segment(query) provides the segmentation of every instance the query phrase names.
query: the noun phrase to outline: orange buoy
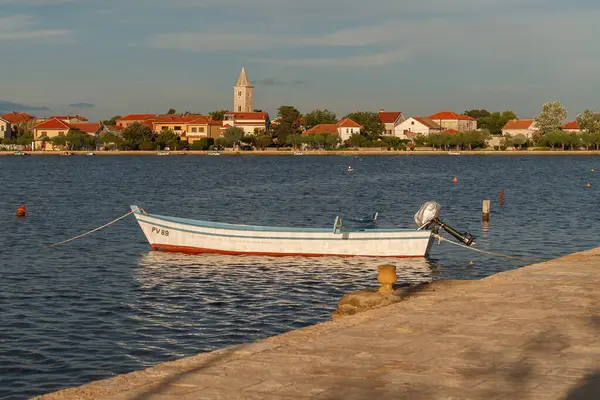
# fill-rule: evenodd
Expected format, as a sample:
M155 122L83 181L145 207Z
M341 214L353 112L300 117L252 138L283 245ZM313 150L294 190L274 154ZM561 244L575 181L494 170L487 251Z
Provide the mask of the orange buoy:
M16 212L16 216L17 216L21 217L26 216L26 207L24 203L21 207L17 208Z
M591 188L591 184L589 183L587 183L586 187L589 188Z
M595 172L595 168L594 170L592 167L591 172Z
M453 180L453 183L458 183L458 180L456 176L455 176Z

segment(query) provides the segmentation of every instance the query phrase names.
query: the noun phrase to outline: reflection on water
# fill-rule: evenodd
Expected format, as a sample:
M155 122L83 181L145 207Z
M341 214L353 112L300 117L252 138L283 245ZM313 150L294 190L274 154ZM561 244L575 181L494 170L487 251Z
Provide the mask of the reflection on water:
M140 257L134 275L137 282L137 296L125 308L130 311L127 321L128 328L136 337L119 343L127 355L141 365L148 365L156 360L156 353L181 356L266 337L311 324L329 318L337 300L345 293L369 286L376 286L377 265L390 263L390 259L367 258L319 258L194 255L150 251ZM417 259L411 260L398 259L391 262L398 267L399 281L412 282L430 281L432 276L429 262Z
M406 259L402 258L352 257L279 257L214 255L212 254L194 255L156 251L150 251L139 258L138 279L145 275L150 271L153 277L159 274L171 275L175 273L181 276L192 275L200 275L221 276L225 280L232 276L243 279L252 279L258 276L271 274L300 276L304 275L313 277L317 275L324 280L343 282L344 279L359 279L372 283L377 271L377 266L387 264L396 265L399 281L426 281L431 280L431 271L432 261L418 258Z

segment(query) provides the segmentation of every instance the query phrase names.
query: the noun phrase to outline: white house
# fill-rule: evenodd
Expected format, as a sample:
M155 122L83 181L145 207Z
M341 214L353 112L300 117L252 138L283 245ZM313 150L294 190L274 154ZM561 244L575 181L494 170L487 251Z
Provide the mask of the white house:
M395 131L396 127L406 119L402 113L403 112L387 112L381 109L378 114L380 122L382 122L385 126L384 135L389 136L395 135Z
M318 134L335 134L339 135L342 142L348 140L352 135L356 133L360 133L361 125L352 120L348 118L344 118L343 120L335 124L319 124L304 132L303 135Z
M4 139L5 138L9 139L11 137L12 127L11 129L11 124L8 120L1 118L0 119L0 139Z
M508 121L502 129L502 135L505 136L509 135L513 136L521 134L530 139L537 130L534 119L514 119Z
M224 114L222 131L224 131L230 127L236 127L244 130L244 134L254 134L257 132L269 130L270 122L268 113L264 112L228 112Z
M411 117L396 126L394 135L402 139L413 139L415 135L420 134L424 135L428 135L431 133L440 133L443 129L439 124L425 117Z

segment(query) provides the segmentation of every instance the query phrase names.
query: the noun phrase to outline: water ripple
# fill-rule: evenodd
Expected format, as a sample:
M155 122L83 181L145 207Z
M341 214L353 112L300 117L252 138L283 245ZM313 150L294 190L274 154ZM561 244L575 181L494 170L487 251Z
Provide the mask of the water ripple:
M152 252L132 218L64 247L43 250L39 247L94 228L126 212L128 204L137 204L152 212L239 223L308 226L329 226L337 214L362 215L380 211L382 227L411 226L414 213L424 201L435 199L443 205L443 218L458 228L472 230L481 249L524 256L553 257L596 246L597 217L588 207L598 201L597 191L584 189L587 181L600 188L595 176L588 173L599 158L583 157L302 157L0 157L0 224L3 228L3 245L0 249L0 399L16 400L150 366L157 363L277 334L328 319L342 294L376 284L376 265L391 262L387 259L292 258L197 256ZM434 279L474 279L521 266L522 262L491 258L452 247L434 247L432 260L393 260L403 281L428 281ZM481 199L493 199L490 225L480 224ZM14 209L25 201L30 215L24 219L14 218ZM506 205L500 209L495 201L501 188L505 190ZM454 174L460 178L459 185L450 183ZM352 175L345 172L349 162L354 168Z

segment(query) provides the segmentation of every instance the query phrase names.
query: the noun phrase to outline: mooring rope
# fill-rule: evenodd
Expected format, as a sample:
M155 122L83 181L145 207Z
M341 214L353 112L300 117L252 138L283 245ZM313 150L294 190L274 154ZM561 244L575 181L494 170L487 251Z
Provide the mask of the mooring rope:
M96 232L109 226L119 221L139 210L135 209L137 210L132 210L126 214L107 223L99 227L93 229L84 233L63 241L56 243L44 246L41 247L45 248L48 248L53 247L67 243L88 235L92 233Z
M443 237L438 234L434 234L432 235L440 241L445 241L448 243L470 250L489 255L494 256L512 259L518 260L529 261L543 261L543 259L536 257L520 257L512 256L504 254L491 252L479 249L472 247L456 242L447 239Z

